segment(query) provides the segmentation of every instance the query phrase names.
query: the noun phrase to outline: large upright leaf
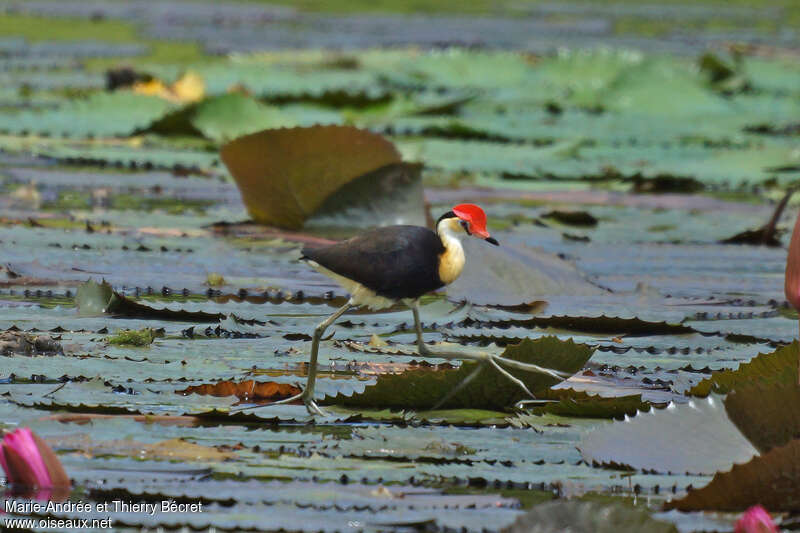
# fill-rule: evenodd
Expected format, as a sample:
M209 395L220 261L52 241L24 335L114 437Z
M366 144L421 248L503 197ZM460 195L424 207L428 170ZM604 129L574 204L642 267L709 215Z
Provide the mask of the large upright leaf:
M739 386L727 396L724 403L728 416L745 436L763 453L773 448L784 445L794 439L800 439L800 386L794 381L774 383L759 382Z
M306 222L307 227L329 228L333 227L352 228L362 228L390 224L410 224L425 226L427 222L422 179L421 175L422 165L410 163L398 163L385 166L354 179L330 195Z
M330 195L352 180L382 167L401 162L400 155L391 143L377 134L351 127L337 126L316 126L304 128L266 130L236 139L222 147L220 155L239 186L243 200L250 214L257 222L289 228L299 228Z
M465 362L456 370L433 370L425 369L408 371L398 374L382 374L375 385L366 388L363 393L346 396L340 394L327 400L331 403L361 407L419 409L429 409L434 406L474 371L477 363ZM506 358L568 373L574 373L581 369L593 354L593 349L583 344L576 344L572 340L562 341L555 337L544 337L533 340L525 338L521 343L508 346L501 356ZM520 388L489 365L473 381L444 405L449 408L471 408L499 410L511 407L514 403L527 397ZM508 368L510 372L523 381L534 394L542 394L561 380L547 375Z
M800 439L795 439L785 446L777 448L742 465L735 465L730 471L717 474L708 485L700 489L692 490L682 499L665 503L666 508L684 511L707 510L740 511L759 503L773 512L800 512Z
M746 385L758 381L766 384L775 383L788 383L796 380L798 373L798 340L789 345L782 347L771 353L762 353L747 363L741 364L737 370L724 370L716 373L696 385L688 393L692 395L705 396L712 392L725 393L735 389L741 385Z

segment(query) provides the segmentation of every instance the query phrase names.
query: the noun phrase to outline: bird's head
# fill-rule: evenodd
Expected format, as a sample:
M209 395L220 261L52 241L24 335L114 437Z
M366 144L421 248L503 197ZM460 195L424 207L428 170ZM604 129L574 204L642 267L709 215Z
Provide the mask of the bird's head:
M459 204L450 211L441 216L437 222L437 231L440 235L444 232L457 236L465 234L480 238L494 245L499 245L498 241L491 236L486 227L487 221L486 215L482 208L474 204Z

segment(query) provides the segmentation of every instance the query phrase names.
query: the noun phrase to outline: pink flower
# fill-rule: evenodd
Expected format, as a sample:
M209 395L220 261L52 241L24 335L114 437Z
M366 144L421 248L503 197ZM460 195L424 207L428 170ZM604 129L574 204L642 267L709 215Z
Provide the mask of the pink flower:
M11 484L27 487L49 488L54 487L67 487L70 483L61 463L51 448L39 437L28 428L21 428L4 435L0 449L0 464L5 472L7 481Z
M766 510L760 505L755 505L746 510L744 514L738 520L735 525L735 533L778 533L779 530Z
M800 311L800 216L798 216L793 232L789 247L787 262L785 273L785 295L790 304L796 309Z
M785 295L790 304L797 310L800 311L800 215L798 215L789 246L785 276ZM800 356L799 354L798 365L798 384L800 384Z

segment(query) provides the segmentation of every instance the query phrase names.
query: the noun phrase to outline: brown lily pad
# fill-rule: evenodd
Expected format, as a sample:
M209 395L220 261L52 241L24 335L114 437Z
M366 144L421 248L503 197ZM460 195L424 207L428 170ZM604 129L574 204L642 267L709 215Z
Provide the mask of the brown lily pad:
M222 159L239 186L243 200L251 216L259 223L297 230L334 192L353 180L386 166L401 163L400 155L392 143L377 134L350 126L314 126L310 127L265 130L238 138L224 145L221 150Z
M664 508L685 511L715 510L726 511L741 511L755 504L761 504L772 512L796 512L800 510L800 439L795 439L788 444L756 457L745 464L735 466L729 471L716 474L709 484L697 490L690 490L684 498L666 503Z
M192 394L209 395L217 397L235 396L241 400L251 403L278 401L298 394L303 391L297 387L289 384L272 382L257 382L253 380L240 381L242 382L225 381L209 384L190 386L185 389L176 391L176 393L185 395Z

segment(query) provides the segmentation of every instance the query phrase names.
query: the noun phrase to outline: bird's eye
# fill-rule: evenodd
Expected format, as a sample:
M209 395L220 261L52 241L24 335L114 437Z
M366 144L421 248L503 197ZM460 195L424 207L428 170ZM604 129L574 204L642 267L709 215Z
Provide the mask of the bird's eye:
M470 229L469 228L469 224L467 221L461 220L460 223L463 228L466 232L467 234L471 235Z

